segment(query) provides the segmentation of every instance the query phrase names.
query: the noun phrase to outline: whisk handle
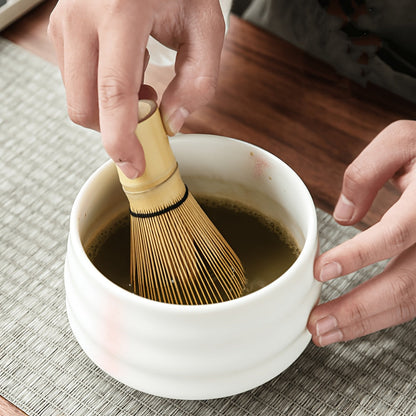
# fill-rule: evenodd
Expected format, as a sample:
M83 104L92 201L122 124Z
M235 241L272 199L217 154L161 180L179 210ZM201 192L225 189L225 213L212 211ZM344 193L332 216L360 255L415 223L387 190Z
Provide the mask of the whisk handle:
M177 164L175 157L171 149L166 131L163 124L157 104L151 100L139 100L138 105L139 122L136 128L135 133L143 148L146 164L145 173L137 179L131 179L125 176L119 168L118 170L120 181L126 193L142 192L153 188L164 182L168 178L172 175L176 168Z

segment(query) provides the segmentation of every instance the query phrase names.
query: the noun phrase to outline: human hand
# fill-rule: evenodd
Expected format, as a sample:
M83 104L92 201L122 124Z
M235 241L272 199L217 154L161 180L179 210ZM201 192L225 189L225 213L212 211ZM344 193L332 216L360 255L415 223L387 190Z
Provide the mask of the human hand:
M312 335L312 341L319 346L324 346L335 342L346 341L392 326L408 321L416 317L416 145L416 121L406 121L402 120L391 124L378 135L351 164L345 172L341 194L334 211L334 218L342 225L352 225L362 219L370 207L379 189L390 179L401 192L401 197L385 214L380 221L362 233L319 256L316 260L314 270L315 278L323 282L345 275L382 260L392 258L383 272L355 288L345 295L326 303L316 306L309 317L308 328Z
M149 98L149 89L143 86L143 76L146 65L146 47L149 34L167 47L177 50L174 78L164 92L160 107L166 129L171 135L179 131L185 119L191 112L211 99L215 91L221 51L224 39L225 23L218 0L173 0L167 1L151 0L60 0L51 15L48 31L56 49L58 62L65 87L69 117L77 124L101 131L103 144L108 154L128 177L134 178L144 173L145 165L143 151L134 133L137 123L137 98ZM150 90L150 96L155 92Z

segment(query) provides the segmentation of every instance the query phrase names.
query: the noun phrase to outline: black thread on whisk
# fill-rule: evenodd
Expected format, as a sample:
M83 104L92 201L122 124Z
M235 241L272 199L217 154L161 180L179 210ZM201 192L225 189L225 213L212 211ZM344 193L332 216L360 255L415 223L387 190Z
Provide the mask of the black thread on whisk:
M177 208L182 204L185 202L188 197L189 193L188 188L185 184L185 192L183 197L175 203L158 211L149 213L145 213L133 212L130 208L130 215L137 218L149 218L154 217L165 214L166 213Z

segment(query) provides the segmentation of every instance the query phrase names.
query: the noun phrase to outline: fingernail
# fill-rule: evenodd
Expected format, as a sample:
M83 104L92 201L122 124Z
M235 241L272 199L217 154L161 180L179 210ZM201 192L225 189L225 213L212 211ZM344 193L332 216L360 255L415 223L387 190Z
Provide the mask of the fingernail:
M334 261L324 264L321 270L319 275L319 279L321 282L325 282L334 278L341 276L342 272L342 268L340 264Z
M341 195L336 206L333 214L334 218L338 221L345 222L349 222L353 217L355 209L355 206L353 202L352 202L342 194Z
M341 330L337 329L336 330L329 332L322 336L318 336L318 341L319 345L323 347L343 340L343 335Z
M139 170L130 163L128 162L117 162L117 165L120 169L128 178L133 179L134 179L141 175L141 171Z
M338 327L338 323L336 318L332 315L328 315L321 319L316 322L316 333L318 337L318 344L321 346L325 346L333 343L342 341L343 337L343 333Z
M321 336L337 328L338 324L336 318L332 315L328 315L323 318L319 319L316 323L316 332L317 336Z
M185 120L189 115L189 113L185 108L181 107L175 111L165 122L165 127L169 136L172 136L179 132L179 131L183 124Z

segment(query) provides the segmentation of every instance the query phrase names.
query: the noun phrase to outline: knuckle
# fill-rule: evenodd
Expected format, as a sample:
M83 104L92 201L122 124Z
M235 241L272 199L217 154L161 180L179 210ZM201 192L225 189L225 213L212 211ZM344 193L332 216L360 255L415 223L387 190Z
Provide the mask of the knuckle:
M400 270L391 283L392 286L391 291L392 295L394 304L398 305L402 308L406 308L406 305L416 305L416 272L412 270Z
M406 248L411 242L412 237L410 228L404 224L397 222L393 223L390 223L388 227L386 228L385 239L386 248L389 249L394 249L394 250Z
M364 322L367 315L365 306L363 303L355 302L351 305L347 318L348 322L356 324L358 327L365 326Z
M110 75L104 77L99 84L98 91L100 102L101 107L107 110L111 110L118 107L122 102L128 94L127 95L126 89L123 84L121 77Z
M353 190L359 188L367 182L367 176L365 172L362 168L358 163L353 162L349 165L345 171L344 176L344 184L345 188Z
M373 249L372 245L367 242L364 242L360 239L361 235L359 234L351 240L349 242L350 253L352 253L349 260L352 264L352 271L364 267L369 264L373 262L374 249Z
M82 110L77 106L68 102L68 106L67 104L69 118L76 124L84 127L91 128L95 127L97 123L97 119L91 111Z
M357 251L357 255L358 265L355 267L358 268L364 267L369 264L371 256L370 251L367 249L362 249Z

